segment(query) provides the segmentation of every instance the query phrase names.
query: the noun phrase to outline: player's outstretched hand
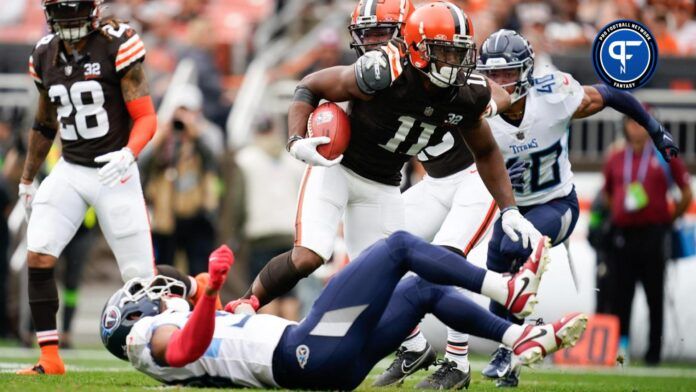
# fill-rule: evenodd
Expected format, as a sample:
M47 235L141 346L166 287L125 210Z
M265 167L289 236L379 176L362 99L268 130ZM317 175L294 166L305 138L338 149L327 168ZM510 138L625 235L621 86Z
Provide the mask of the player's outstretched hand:
M32 210L32 205L33 201L37 188L34 182L28 184L21 182L19 184L19 191L18 193L19 199L23 206L25 211L25 218L28 223Z
M208 270L210 277L208 285L211 290L220 290L226 279L229 271L234 262L234 255L231 249L225 245L222 245L214 251L211 254L209 258L209 265Z
M659 132L651 133L650 135L656 147L665 160L665 161L669 162L673 157L678 157L679 149L674 142L671 134L666 130L662 124L660 124Z
M320 137L313 137L300 139L293 142L289 150L290 154L295 158L310 165L317 166L323 166L328 167L333 166L341 162L343 155L340 156L332 160L329 160L317 152L317 146L328 143L332 140L324 135Z
M129 148L125 147L120 150L102 155L95 158L94 161L98 163L106 163L103 167L99 169L98 173L102 184L107 186L112 187L121 182L126 182L128 178L124 178L131 164L135 161L135 157Z
M517 242L521 238L523 247L526 248L530 245L530 239L532 244L536 244L541 237L541 233L521 214L517 208L509 208L503 212L501 219L502 219L502 229L510 238L513 242Z

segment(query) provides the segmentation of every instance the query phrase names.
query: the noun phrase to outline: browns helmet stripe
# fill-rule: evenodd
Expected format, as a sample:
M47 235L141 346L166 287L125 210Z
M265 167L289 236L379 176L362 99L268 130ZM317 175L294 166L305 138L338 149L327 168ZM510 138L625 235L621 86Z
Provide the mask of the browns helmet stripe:
M361 9L360 12L363 16L376 16L376 14L377 4L378 0L367 0L365 1L364 1Z
M462 35L463 36L468 35L466 30L468 22L466 17L460 8L453 4L449 2L444 2L449 9L453 19L454 25L454 34Z

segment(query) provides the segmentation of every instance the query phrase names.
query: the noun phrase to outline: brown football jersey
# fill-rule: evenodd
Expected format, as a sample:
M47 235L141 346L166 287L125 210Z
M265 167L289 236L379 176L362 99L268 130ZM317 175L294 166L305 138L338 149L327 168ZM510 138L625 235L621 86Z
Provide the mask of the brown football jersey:
M146 53L143 43L136 32L126 24L122 24L117 28L107 24L101 28L105 35L98 31L91 33L87 38L87 42L78 59L68 55L64 49L60 39L54 34L43 37L36 45L29 59L29 73L39 88L47 90L50 99L57 108L57 117L62 145L63 156L66 161L84 166L97 167L102 165L94 162L95 157L120 149L127 145L132 124L121 90L121 78L137 63L143 61Z
M478 122L486 108L491 96L490 87L484 77L475 73L470 75L463 86L440 89L434 92L426 91L419 71L410 65L404 57L397 58L397 53L386 48L383 55L389 66L374 52L356 63L356 75L362 91L374 97L368 101L355 100L351 102L350 118L351 122L351 139L341 164L366 178L385 184L399 185L401 177L400 171L404 163L413 156L430 151L433 161L437 161L429 148L448 142L457 147L455 155L450 155L438 163L446 165L446 171L456 167L460 170L471 164L473 160L469 151L462 139L462 133ZM367 86L382 82L385 75L391 79L389 86L378 91L367 91Z

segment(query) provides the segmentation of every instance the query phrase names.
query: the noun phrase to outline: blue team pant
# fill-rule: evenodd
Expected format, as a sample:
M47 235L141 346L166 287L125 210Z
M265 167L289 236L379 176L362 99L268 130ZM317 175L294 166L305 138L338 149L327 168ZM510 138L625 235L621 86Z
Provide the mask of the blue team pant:
M288 326L274 353L273 365L274 377L283 388L348 390L356 388L379 360L396 350L426 313L431 313L452 328L499 342L511 323L488 312L457 291L453 286L459 286L479 293L486 271L471 264L463 257L441 247L432 245L406 232L397 232L385 240L381 240L370 247L331 280L313 306L307 317L298 325ZM410 270L419 275L401 279Z

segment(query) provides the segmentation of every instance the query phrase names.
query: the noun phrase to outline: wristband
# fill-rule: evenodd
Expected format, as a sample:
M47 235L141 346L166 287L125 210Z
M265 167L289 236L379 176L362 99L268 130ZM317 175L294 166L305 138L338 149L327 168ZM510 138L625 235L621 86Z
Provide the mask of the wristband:
M519 208L517 206L514 205L506 207L501 210L501 217L506 212L511 210L515 210L519 211Z
M303 137L299 135L292 135L288 140L285 147L287 152L290 152L291 145L296 141L304 139L303 138Z

